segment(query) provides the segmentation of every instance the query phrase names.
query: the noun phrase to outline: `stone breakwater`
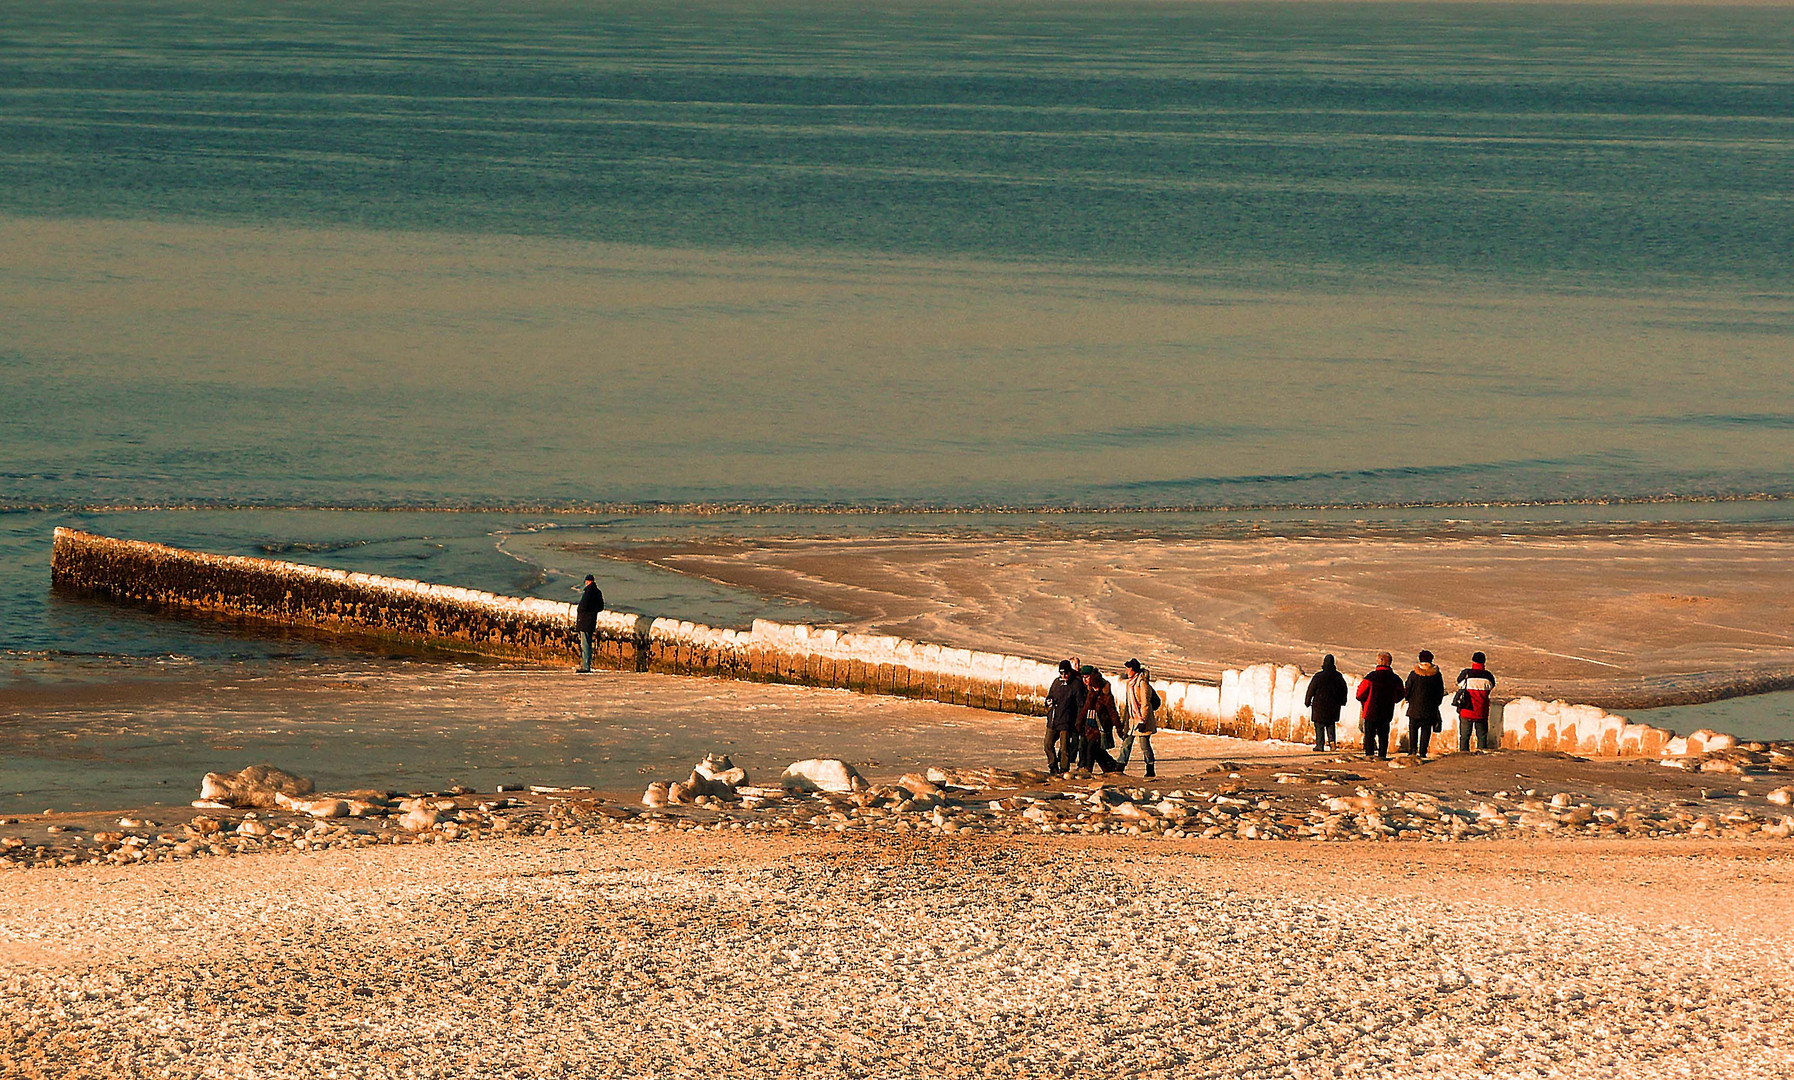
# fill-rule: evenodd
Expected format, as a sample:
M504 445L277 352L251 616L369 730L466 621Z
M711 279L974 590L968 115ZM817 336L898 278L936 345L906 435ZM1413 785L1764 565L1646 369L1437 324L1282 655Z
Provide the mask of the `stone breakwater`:
M265 559L210 554L57 528L51 574L58 588L123 602L383 639L481 655L546 663L569 663L576 657L572 604ZM600 614L593 659L607 668L817 686L925 699L1009 713L1040 714L1057 667L1039 659L934 645L896 637L758 620L744 631L616 611ZM1164 702L1160 723L1170 729L1249 739L1311 740L1303 699L1310 676L1294 665L1261 664L1224 672L1219 684L1161 678L1154 683ZM1490 732L1503 748L1560 751L1590 756L1678 758L1736 746L1729 735L1702 730L1685 737L1586 705L1519 698L1494 708ZM1449 708L1436 745L1444 752L1456 746L1456 716ZM1362 737L1350 708L1341 719L1338 736L1348 744Z

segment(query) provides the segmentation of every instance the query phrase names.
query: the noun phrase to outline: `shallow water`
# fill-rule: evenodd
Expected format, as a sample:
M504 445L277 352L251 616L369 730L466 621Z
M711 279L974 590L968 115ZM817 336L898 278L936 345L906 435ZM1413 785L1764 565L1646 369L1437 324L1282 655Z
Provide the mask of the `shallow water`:
M1704 729L1734 734L1744 739L1771 740L1794 740L1794 691L1734 698L1701 704L1628 712L1628 717L1636 722L1667 728L1683 734Z
M228 678L140 681L86 689L66 685L28 698L0 696L0 814L187 804L205 773L267 761L314 780L320 790L443 790L456 781L486 792L498 784L586 785L613 794L637 795L651 779L682 779L707 752L727 753L761 782L773 782L791 761L815 757L844 757L875 780L934 765L1030 768L1040 764L1040 722L941 705L834 691L639 674L550 672L397 662L361 663L285 665ZM1173 736L1160 753L1175 756Z

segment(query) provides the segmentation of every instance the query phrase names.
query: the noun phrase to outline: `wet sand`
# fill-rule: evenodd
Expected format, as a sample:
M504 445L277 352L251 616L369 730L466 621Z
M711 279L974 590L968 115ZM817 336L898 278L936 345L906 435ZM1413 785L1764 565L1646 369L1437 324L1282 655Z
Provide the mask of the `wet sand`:
M649 779L679 777L708 752L730 753L756 777L774 776L789 762L816 756L842 757L875 781L931 765L1036 768L1044 763L1042 720L935 703L825 689L603 670L583 677L568 671L422 663L103 684L69 684L0 690L0 816L187 804L205 773L267 762L315 779L322 789L438 790L459 782L490 792L495 784L583 785L636 800ZM1301 748L1169 732L1157 739L1166 767L1183 769L1224 756L1290 756Z
M1216 679L1222 669L1269 661L1316 668L1320 654L1333 651L1347 670L1366 670L1382 648L1404 660L1429 647L1452 672L1482 649L1501 678L1501 695L1560 698L1612 708L1642 708L1709 700L1794 686L1794 634L1785 617L1794 599L1794 538L1777 532L1485 537L1411 539L1270 538L1245 540L875 538L610 547L602 553L821 605L848 614L847 626L958 646L1044 656L1078 655L1110 668L1135 655L1164 675Z

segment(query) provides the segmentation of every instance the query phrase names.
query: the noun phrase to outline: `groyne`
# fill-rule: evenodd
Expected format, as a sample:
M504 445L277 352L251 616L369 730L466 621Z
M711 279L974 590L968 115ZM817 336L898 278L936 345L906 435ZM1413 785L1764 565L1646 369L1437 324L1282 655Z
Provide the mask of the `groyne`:
M561 665L575 661L574 605L268 559L218 555L58 528L53 539L52 578L56 588L125 603L346 634L506 659ZM600 614L593 661L608 668L806 685L926 699L1009 713L1041 715L1057 665L1033 658L941 646L890 636L758 619L745 631L615 611ZM1166 728L1250 739L1311 740L1303 699L1310 677L1296 666L1262 664L1224 672L1220 683L1158 679L1154 683L1164 703L1160 721ZM1566 751L1586 756L1678 756L1736 745L1731 736L1699 731L1685 738L1590 706L1519 698L1494 709L1490 735L1506 748ZM1443 751L1456 747L1455 714L1446 708L1445 728L1434 743ZM1338 724L1342 744L1362 737L1350 708Z

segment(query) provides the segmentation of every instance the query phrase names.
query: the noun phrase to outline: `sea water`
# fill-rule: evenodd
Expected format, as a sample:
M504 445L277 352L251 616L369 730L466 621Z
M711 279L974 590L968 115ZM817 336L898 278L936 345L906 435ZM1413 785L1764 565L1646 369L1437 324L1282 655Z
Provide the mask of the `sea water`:
M16 3L0 35L0 303L0 505L580 506L632 502L1190 506L1735 495L1794 491L1794 398L1783 392L1794 341L1794 12L1784 7L1294 3L519 3Z
M1508 528L1683 520L1780 527L1794 514L1794 400L1784 390L1794 352L1794 13L1783 7L1285 3L361 3L18 3L0 25L0 637L11 682L352 661L314 638L253 639L48 594L48 537L55 524L564 599L583 572L529 537L569 525L692 539L722 519L639 514L666 505L845 508L853 519L738 517L720 531L936 528L940 521L865 510L1182 510L1154 527L1200 534L1268 513L1284 526L1426 527L1473 511ZM707 622L827 617L814 608L618 565L616 602Z

